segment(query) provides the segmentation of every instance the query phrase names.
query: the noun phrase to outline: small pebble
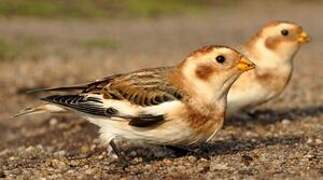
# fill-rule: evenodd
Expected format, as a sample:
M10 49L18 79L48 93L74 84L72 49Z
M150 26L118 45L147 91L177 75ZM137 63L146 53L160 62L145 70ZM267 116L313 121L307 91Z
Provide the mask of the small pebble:
M190 162L196 162L197 158L193 156L189 156L188 159Z
M313 139L311 138L307 138L309 139L305 142L308 144L309 144L313 143Z
M96 171L98 171L94 168L92 168L85 170L85 172L84 173L88 175L95 174Z
M68 170L67 172L68 174L72 174L76 172L73 170Z
M304 157L309 159L314 157L314 155L310 154L305 155Z
M219 170L224 170L228 169L228 168L227 164L217 163L219 164L216 164L212 165L212 169Z
M79 166L80 162L79 164L79 161L75 160L72 160L72 162L71 160L69 164L71 164L69 165L74 167Z
M129 154L129 156L133 157L137 156L137 152L135 151L131 151Z
M322 144L322 140L320 139L315 139L315 144L319 144L318 145Z
M10 159L8 160L12 161L16 159L17 157L12 156L8 158Z
M171 165L173 162L172 161L168 159L164 159L163 162L167 165Z
M25 151L28 152L32 152L35 148L33 146L29 146L28 149L27 147Z
M58 151L54 153L54 156L59 157L64 157L66 155L66 151L62 150L60 151Z
M88 145L84 145L80 148L80 152L84 154L88 153L90 151L90 147Z
M103 155L99 155L98 158L99 159L101 160L105 158L104 157Z
M292 122L288 119L283 119L282 122L283 125L287 125L291 123Z
M67 166L65 162L55 159L54 158L51 162L51 164L54 168L63 169L67 168Z
M49 122L50 126L56 126L58 122L59 121L55 118L51 118Z

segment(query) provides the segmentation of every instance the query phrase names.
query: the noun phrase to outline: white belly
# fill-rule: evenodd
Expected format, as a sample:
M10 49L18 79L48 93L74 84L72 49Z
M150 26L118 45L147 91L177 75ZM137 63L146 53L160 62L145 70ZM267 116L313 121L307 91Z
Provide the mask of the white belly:
M229 91L227 98L227 111L226 111L228 116L232 116L235 113L245 108L255 106L263 103L267 101L273 97L275 95L271 91L258 84L254 83L256 84L251 85L250 88L241 90L242 89L233 89Z
M123 113L129 115L136 116L140 113L145 113L154 115L164 114L166 119L165 122L160 125L155 126L151 127L136 127L128 125L129 121L128 119L116 118L112 118L96 116L91 116L87 114L82 114L82 116L89 120L92 123L100 127L101 140L108 142L111 138L118 137L123 138L128 140L139 141L152 144L181 144L190 139L193 133L184 120L180 119L182 117L178 115L178 111L184 108L184 104L179 101L166 102L159 105L146 107L139 106L130 104L131 103L112 100L105 100L104 103L106 107L113 107Z
M162 124L160 126L143 128L141 127L137 127L129 126L127 122L116 121L110 120L105 119L106 123L100 125L101 129L100 130L102 140L108 140L112 137L118 137L123 138L127 140L138 142L144 142L150 144L170 145L183 144L187 144L187 141L191 140L193 134L190 128L187 127L187 125L178 121L169 121Z

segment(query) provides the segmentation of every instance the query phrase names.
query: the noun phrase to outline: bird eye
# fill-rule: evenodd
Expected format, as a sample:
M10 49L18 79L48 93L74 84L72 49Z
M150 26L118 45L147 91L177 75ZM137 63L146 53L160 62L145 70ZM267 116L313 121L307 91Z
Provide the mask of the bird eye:
M222 55L220 55L216 57L216 61L221 64L223 64L225 61L225 57Z
M289 33L289 31L285 29L284 28L281 32L281 33L283 36L287 36Z

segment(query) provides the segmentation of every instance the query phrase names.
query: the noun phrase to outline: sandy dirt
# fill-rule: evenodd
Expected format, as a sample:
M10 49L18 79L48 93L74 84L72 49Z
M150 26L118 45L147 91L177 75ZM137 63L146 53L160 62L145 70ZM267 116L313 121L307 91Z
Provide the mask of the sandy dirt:
M11 179L121 179L236 179L323 179L323 58L323 20L322 3L294 4L242 6L238 9L215 10L211 13L193 17L188 16L151 19L96 21L70 21L23 19L18 18L8 19L0 19L0 36L10 39L21 35L44 39L43 48L47 54L40 59L29 57L20 57L14 61L0 61L0 138L0 178ZM313 36L313 41L302 48L295 58L295 69L292 80L287 89L279 98L255 110L251 118L242 114L226 121L225 125L212 141L204 145L203 149L208 152L210 159L206 159L197 155L175 156L173 152L162 147L154 147L135 144L121 143L125 154L133 165L124 168L107 156L105 147L101 145L98 136L98 128L73 114L65 115L41 115L13 119L12 115L25 107L39 104L38 98L43 95L28 96L21 93L25 90L36 87L45 87L85 82L118 72L125 72L141 68L175 64L182 59L194 49L207 44L218 44L237 45L244 42L265 22L272 19L291 20L303 25L305 30ZM86 50L78 47L69 42L82 39L100 38L103 37L111 38L118 44L116 48ZM55 52L62 49L67 50L63 55Z

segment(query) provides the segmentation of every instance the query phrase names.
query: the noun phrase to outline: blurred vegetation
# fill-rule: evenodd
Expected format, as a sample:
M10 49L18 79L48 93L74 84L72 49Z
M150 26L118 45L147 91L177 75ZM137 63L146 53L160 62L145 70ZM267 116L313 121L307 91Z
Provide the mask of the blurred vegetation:
M96 18L101 17L105 18L124 17L156 17L156 16L173 14L190 13L190 14L203 11L211 1L209 0L137 0L121 0L123 1L115 0L0 0L0 16L4 16L8 17L15 16L28 16L44 18Z
M116 49L120 47L119 43L113 40L106 37L99 38L85 39L73 40L71 39L57 40L53 43L53 39L34 36L20 35L22 36L7 38L0 38L0 61L7 60L5 61L20 59L26 59L37 60L47 56L53 55L58 56L65 56L69 54L73 49L78 51L89 52L93 50L100 50L104 51L110 49Z
M147 18L167 15L188 14L196 14L204 11L212 0L125 0L0 0L0 17L24 17L53 19L85 19L102 18L106 19L117 18L130 18L143 17ZM72 40L65 39L63 41L55 39L53 43L50 39L34 36L22 35L18 37L5 37L0 35L0 60L31 59L40 59L51 54L60 55L64 55L70 53L74 48L78 50L85 51L115 49L119 47L119 43L106 37L100 38Z
M83 47L89 49L115 49L119 46L117 42L110 39L102 38L98 39L95 39L81 40L78 44Z
M16 47L13 46L6 41L2 39L0 39L0 60L10 59L14 59L17 54L17 50Z
M18 38L7 40L9 39L0 38L0 60L12 60L22 56L30 56L35 57L33 56L38 56L39 54L38 48L42 46L42 41L39 39L34 38L30 37L16 37Z

